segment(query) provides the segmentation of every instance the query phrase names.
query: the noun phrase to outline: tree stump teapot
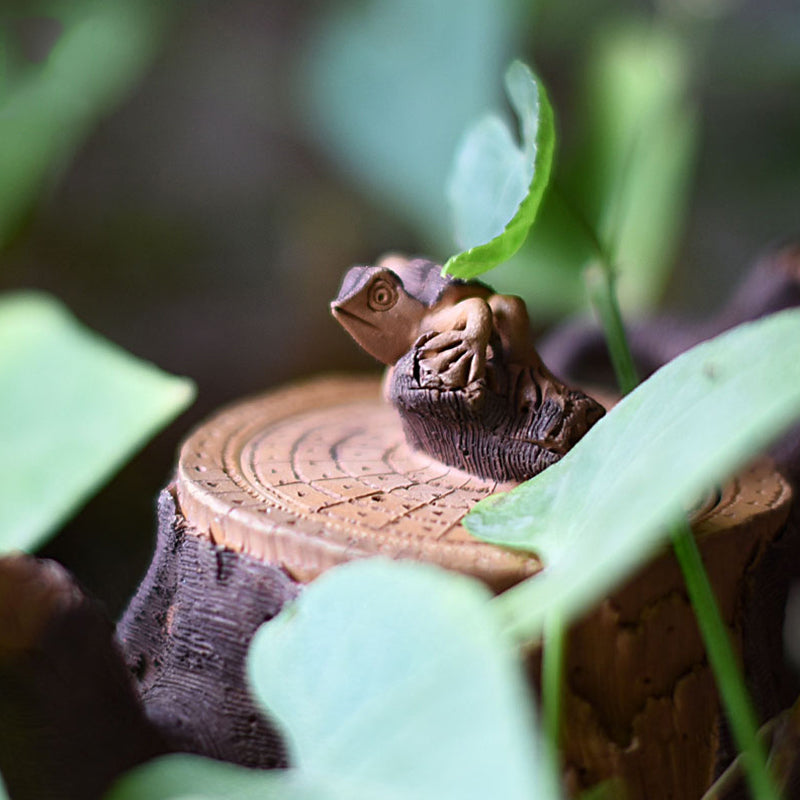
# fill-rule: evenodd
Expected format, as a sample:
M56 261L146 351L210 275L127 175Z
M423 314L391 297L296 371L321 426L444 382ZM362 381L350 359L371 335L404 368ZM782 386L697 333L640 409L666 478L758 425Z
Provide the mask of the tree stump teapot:
M0 653L0 698L7 737L0 736L0 767L12 797L94 800L121 770L161 752L188 751L252 767L285 766L287 755L280 732L253 702L245 677L246 650L256 631L323 571L349 560L373 556L424 561L473 576L498 593L536 574L543 566L536 556L499 547L472 538L460 522L476 501L530 477L558 460L604 413L600 404L552 376L533 347L523 301L494 293L482 283L444 279L432 261L388 256L372 267L355 267L345 277L333 313L359 343L388 366L383 403L377 378L321 377L235 403L198 426L182 444L174 481L160 496L158 539L150 568L113 634L108 621L58 565L29 558L0 560L0 594L30 635ZM701 796L730 755L720 704L679 568L666 549L570 629L565 667L563 757L567 783L575 793L610 778L622 779L631 800ZM783 474L768 460L753 464L692 513L692 527L763 719L772 716L795 700L794 680L782 664L780 638L786 594L800 563L800 515L792 494L800 474L800 438L784 441ZM797 304L797 271L772 270L766 282ZM753 317L765 312L762 291L760 305L744 307ZM34 584L49 591L21 591Z

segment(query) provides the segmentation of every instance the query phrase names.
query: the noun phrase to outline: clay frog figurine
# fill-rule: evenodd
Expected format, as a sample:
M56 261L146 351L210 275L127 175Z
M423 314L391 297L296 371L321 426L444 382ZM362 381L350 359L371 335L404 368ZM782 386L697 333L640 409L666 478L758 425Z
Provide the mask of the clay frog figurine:
M445 462L478 475L499 480L524 480L557 460L604 414L604 408L586 395L563 384L544 366L533 345L527 309L520 298L496 293L479 281L463 281L442 276L440 266L423 258L409 259L392 253L373 266L355 266L346 273L338 297L331 305L333 315L364 349L391 369L386 382L387 396L401 414L408 442Z

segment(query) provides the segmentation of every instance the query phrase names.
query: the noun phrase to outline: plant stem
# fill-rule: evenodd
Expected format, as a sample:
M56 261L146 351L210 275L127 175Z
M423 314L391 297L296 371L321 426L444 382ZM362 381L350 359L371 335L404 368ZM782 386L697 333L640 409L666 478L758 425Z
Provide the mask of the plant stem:
M602 325L608 349L619 386L624 396L635 388L639 380L624 328L615 290L615 276L610 264L606 264L600 261L595 261L585 268L584 275L589 297Z
M563 673L565 645L565 626L560 614L550 614L546 619L543 635L542 674L542 709L544 729L547 739L551 744L554 752L558 751L560 736L560 720L562 701Z
M684 519L674 525L672 531L673 548L683 573L687 589L706 647L708 657L723 701L734 738L741 754L746 776L754 798L758 800L778 800L779 793L767 768L765 750L757 735L757 723L744 682L737 666L737 661L696 543L687 521Z

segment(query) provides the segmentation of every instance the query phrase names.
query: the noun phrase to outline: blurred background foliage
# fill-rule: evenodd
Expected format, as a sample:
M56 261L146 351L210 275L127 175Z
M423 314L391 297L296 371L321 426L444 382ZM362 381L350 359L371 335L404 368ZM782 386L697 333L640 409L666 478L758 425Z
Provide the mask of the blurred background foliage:
M168 481L178 442L189 426L226 401L318 371L374 368L328 317L343 269L393 248L445 259L455 251L444 193L453 156L465 128L489 109L508 115L501 76L514 56L533 63L550 91L559 133L554 183L528 244L512 262L486 277L499 288L525 295L538 331L584 308L580 269L592 252L586 230L593 230L619 266L621 294L629 316L665 307L703 316L719 307L750 262L775 240L796 234L800 164L800 13L794 0L586 0L579 4L550 0L319 0L313 2L222 0L61 0L51 3L3 0L0 12L0 289L37 288L55 293L86 323L125 348L199 384L196 406L128 465L44 551L70 567L117 614L147 564L153 539L155 493Z

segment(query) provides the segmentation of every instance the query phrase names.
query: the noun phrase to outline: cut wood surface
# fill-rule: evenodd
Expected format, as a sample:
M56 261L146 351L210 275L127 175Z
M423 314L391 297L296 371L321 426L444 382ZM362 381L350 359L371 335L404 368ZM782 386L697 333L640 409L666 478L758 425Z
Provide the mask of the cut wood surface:
M459 522L479 499L512 486L476 477L413 450L406 443L398 414L381 400L378 378L331 378L314 380L231 406L197 429L182 447L177 475L177 492L180 508L190 523L218 544L279 565L299 581L309 581L331 566L354 558L374 555L424 560L480 578L498 591L541 569L538 559L500 549L472 538Z

